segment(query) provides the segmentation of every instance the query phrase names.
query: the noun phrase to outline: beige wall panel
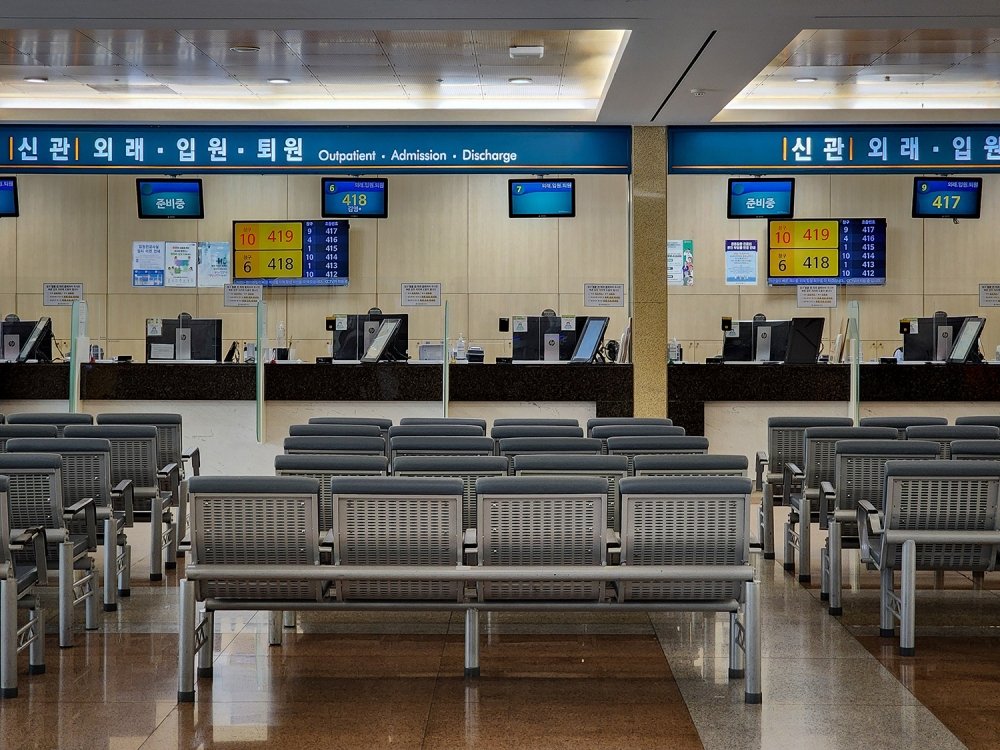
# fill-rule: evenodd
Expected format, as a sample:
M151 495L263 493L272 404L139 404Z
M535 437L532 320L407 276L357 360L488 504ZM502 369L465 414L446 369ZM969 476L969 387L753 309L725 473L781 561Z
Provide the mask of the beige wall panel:
M789 319L794 316L799 315L811 314L812 310L808 310L804 312L797 307L797 295L794 287L782 288L770 287L767 294L739 295L738 314L733 316L743 320L749 320L757 313L762 313L769 319ZM732 309L732 305L727 305L727 309ZM731 314L727 312L719 314Z
M321 292L311 292L304 294L295 294L293 302L288 305L288 316L286 320L288 334L295 341L311 340L324 342L323 353L316 356L326 356L326 342L331 341L331 334L325 330L326 317L337 315L363 314L376 304L375 294L342 294L332 295ZM272 334L277 321L269 313L269 330Z
M199 294L197 301L197 318L218 318L223 320L223 355L225 354L231 341L237 339L241 341L256 339L256 308L236 308L224 306L224 296L220 293L211 295ZM269 306L268 323L269 334L273 334L278 320L273 315Z
M469 179L469 211L468 215L469 237L468 272L470 293L544 294L558 290L558 219L508 219L507 192L508 175L471 175Z
M0 318L1 318L10 313L16 313L16 295L12 292L0 292Z
M559 289L561 293L582 293L584 283L626 283L628 278L629 237L628 232L628 179L626 175L581 175L576 178L576 214L575 218L559 219Z
M377 305L385 313L404 313L408 315L408 334L410 339L417 340L440 339L442 335L444 316L444 302L448 302L449 326L449 337L456 340L460 333L469 341L468 294L442 294L442 306L410 307L401 307L399 292L395 294L378 294ZM411 353L415 357L415 348Z
M475 342L492 339L508 339L511 334L501 334L498 329L498 318L516 315L539 315L543 309L550 308L558 311L559 295L553 292L546 294L473 294L469 296L469 330L467 334Z
M953 316L973 315L985 318L986 322L981 337L981 347L984 354L989 358L995 357L996 346L1000 344L1000 308L979 308L978 288L975 295L928 295L924 297L922 316L931 317L935 311L942 310Z
M377 244L383 220L359 219L351 222L350 229L349 256L349 288L352 294L375 293L376 286ZM321 219L321 177L317 175L289 175L288 180L288 219ZM390 208L394 207L390 200Z
M822 218L835 215L831 211L831 182L833 177L828 175L795 174L795 185L794 212L796 217L809 218ZM749 222L762 225L762 234L767 232L767 219L760 220L744 220L741 224Z
M72 327L72 306L43 306L43 294L38 294L18 294L16 301L17 313L22 320L36 320L41 316L48 316L52 319L53 335L60 341L71 339ZM107 339L108 312L107 307L107 295L87 295L89 317L88 330L91 339Z
M198 241L232 241L232 221L237 220L280 220L288 218L288 177L284 175L203 175L205 218L198 223Z
M626 296L626 307L584 307L584 299L583 294L560 294L558 311L563 314L574 314L580 316L609 317L609 321L604 340L619 339L628 320L628 300Z
M101 175L24 175L18 180L20 213L17 230L17 259L18 291L23 294L41 294L43 282L83 282L86 295L105 294L107 290L108 236L107 176ZM56 207L67 207L64 215Z
M109 339L106 343L105 350L106 357L131 356L134 362L145 362L145 339ZM65 349L67 356L69 355L69 350Z
M721 331L718 339L701 340L689 339L677 339L683 350L683 361L687 363L704 363L707 357L721 355L722 347Z
M921 295L902 295L850 292L845 299L842 294L834 320L834 325L839 326L841 318L847 316L846 300L858 300L860 309L860 331L863 340L894 340L900 343L899 319L921 314L923 305Z
M732 293L732 288L725 285L724 243L726 239L740 239L741 221L726 219L727 176L723 175L670 175L668 179L667 201L668 211L668 240L694 239L694 286L673 286L668 290L671 297L685 297L703 294L715 294Z
M17 247L16 243L18 219L10 218L0 219L0 268L5 269L0 275L0 295L7 293L12 294L16 292L17 282ZM1 311L10 308L0 308Z
M697 339L712 339L721 337L721 316L729 316L739 320L740 314L739 297L719 294L707 295L696 295L681 297L671 293L668 299L667 310L667 337Z
M469 181L483 179L479 176L455 175L396 175L390 181L389 219L379 220L378 253L378 294L399 294L401 282L441 282L444 294L465 293L468 289L469 267L469 233L471 224L469 210ZM503 207L503 220L507 223L505 193L501 192L490 200ZM506 181L501 188L506 191Z
M494 363L498 357L512 357L512 342L510 338L503 339L499 338L493 338L491 339L478 339L472 343L484 347L484 361L487 363ZM503 335L498 333L496 336Z
M194 242L198 240L198 220L139 220L137 214L136 179L135 175L109 175L108 180L108 292L129 294L137 292L132 286L132 242L137 241L157 241ZM162 288L142 288L142 292L157 294L164 292Z
M145 339L145 322L147 318L174 318L184 311L196 316L198 308L198 298L192 289L187 294L169 295L151 295L143 293L108 295L108 328L106 337L110 339Z
M1000 219L1000 175L985 175L981 220L962 220L957 224L945 219L911 220L923 226L924 250L925 294L978 294L978 283L1000 280L1000 235L997 231L997 223Z
M923 222L911 218L911 201L913 180L911 175L835 175L832 179L831 204L831 217L844 218L883 217L887 219L886 258L887 284L876 289L878 293L893 294L921 293L924 284Z

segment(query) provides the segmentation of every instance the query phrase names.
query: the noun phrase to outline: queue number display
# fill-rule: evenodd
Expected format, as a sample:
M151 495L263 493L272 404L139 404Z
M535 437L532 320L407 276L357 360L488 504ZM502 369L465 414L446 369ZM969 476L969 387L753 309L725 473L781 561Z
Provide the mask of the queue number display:
M886 219L823 219L819 220L777 220L769 222L768 235L768 282L773 285L823 284L872 285L885 284L885 251Z
M348 255L349 225L347 221L309 220L288 222L233 222L233 274L235 283L258 284L265 286L342 286L348 283Z
M345 178L323 178L322 183L322 216L329 218L345 217L358 218L387 218L387 196L388 192L387 179L383 178L349 179Z

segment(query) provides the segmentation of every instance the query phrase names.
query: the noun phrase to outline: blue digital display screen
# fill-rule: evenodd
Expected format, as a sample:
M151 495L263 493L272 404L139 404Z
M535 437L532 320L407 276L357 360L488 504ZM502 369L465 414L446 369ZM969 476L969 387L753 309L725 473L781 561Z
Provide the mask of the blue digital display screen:
M728 184L728 204L727 215L728 219L751 218L792 218L794 214L794 178L777 179L773 178L739 179L730 177Z
M17 217L19 214L16 178L10 177L0 178L0 217Z
M509 217L514 218L564 217L575 217L575 179L569 178L560 180L509 180Z
M387 218L387 180L383 178L355 179L323 178L322 183L323 196L322 201L322 217L327 218Z
M912 210L912 218L980 218L982 190L982 178L937 178L915 177L914 184Z
M137 179L136 184L138 204L138 218L143 219L199 219L204 217L204 209L202 191L202 183L201 179L179 180L159 180Z

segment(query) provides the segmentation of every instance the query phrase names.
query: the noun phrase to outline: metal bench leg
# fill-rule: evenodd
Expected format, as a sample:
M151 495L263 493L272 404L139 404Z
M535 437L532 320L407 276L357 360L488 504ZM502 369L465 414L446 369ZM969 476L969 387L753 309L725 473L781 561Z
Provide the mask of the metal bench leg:
M285 611L283 614L283 627L290 629L295 629L297 624L297 613L294 611Z
M829 614L835 616L842 616L842 556L841 525L839 521L831 520L829 527L828 546L827 544L829 572L828 579L829 603Z
M165 569L175 569L177 566L176 560L178 556L178 530L179 526L177 520L172 518L172 514L167 513L166 532L169 536L169 540L166 546L166 553L164 563Z
M893 591L893 573L891 568L883 567L880 571L880 637L893 637L895 633L894 618L890 603L890 596Z
M33 639L29 647L29 675L45 674L45 616L40 600L36 597L29 612L29 617Z
M72 633L74 612L74 581L73 558L73 542L65 542L59 544L58 598L59 602L59 644L61 648L67 648L73 645Z
M983 589L985 577L984 571L973 571L972 574L973 589L978 591Z
M82 596L86 597L84 602L85 614L85 630L96 630L98 627L98 594L100 590L100 584L98 576L98 572L92 564L91 568L85 573L89 580L82 584L83 590ZM104 578L114 580L114 575L106 573Z
M195 670L195 622L196 616L194 590L193 584L185 578L179 582L178 633L178 688L177 699L179 703L194 702L195 694L194 674Z
M202 613L202 622L199 626L204 627L208 639L197 652L197 677L213 677L213 659L215 620L214 611L206 611Z
M773 526L774 520L773 489L771 483L766 483L764 487L763 497L761 507L761 539L764 559L775 559L774 542L774 530Z
M901 565L900 612L900 655L905 656L913 656L915 649L915 595L916 591L915 580L916 569L915 544L914 540L908 540L903 543Z
M10 575L0 579L0 698L17 698L17 584L12 571Z
M283 626L282 628L283 615L283 611L272 611L268 613L268 637L270 646L281 646L283 641Z
M738 612L730 612L729 651L729 666L728 675L730 679L744 677L744 672L743 650L740 645L739 633L740 627L738 620Z
M464 673L466 677L476 677L480 676L479 651L479 610L470 607L465 613L465 668Z
M125 544L120 549L121 569L118 575L118 593L120 597L130 597L131 565L131 545Z
M150 550L150 581L162 581L164 570L162 532L163 502L162 498L152 498L152 506L150 524L151 545Z
M178 542L186 537L187 529L187 510L188 480L186 479L179 482L177 493L177 533L175 538ZM176 557L183 557L184 553L177 549L175 544L175 553Z
M744 607L745 635L744 639L746 656L745 689L745 703L750 704L758 704L762 702L761 670L761 635L760 584L757 580L744 582Z
M116 587L117 569L117 555L118 521L113 517L104 520L103 571L104 577L103 590L104 611L114 611L117 607L117 591Z
M794 572L795 568L794 556L795 552L792 540L792 535L795 523L794 518L794 510L789 513L789 520L785 522L783 526L784 532L784 556L783 567L785 571Z
M823 545L820 550L820 601L829 601L829 552L828 545Z
M803 490L802 499L800 505L799 534L799 574L798 579L800 583L809 583L811 579L811 502Z

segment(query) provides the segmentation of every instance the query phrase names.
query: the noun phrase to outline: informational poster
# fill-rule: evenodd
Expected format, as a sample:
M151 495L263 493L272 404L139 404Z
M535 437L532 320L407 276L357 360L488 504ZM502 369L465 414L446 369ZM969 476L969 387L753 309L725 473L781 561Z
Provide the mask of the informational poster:
M202 287L223 287L227 285L230 279L230 242L198 242L197 247L197 286Z
M725 240L725 269L727 285L757 285L758 240Z
M172 242L166 242L165 247L166 262L165 275L165 287L195 287L197 268L196 264L197 248L197 243L189 242L180 243Z
M797 291L797 307L802 308L837 308L837 285L800 285L796 287Z
M256 307L263 297L263 287L259 285L254 285L232 284L228 283L224 285L224 307Z
M401 306L407 307L418 306L441 306L441 301L442 287L441 283L411 283L401 283Z
M528 325L527 316L512 316L512 332L517 333L526 333L528 329Z
M73 302L83 300L83 283L43 283L43 306L72 306Z
M981 283L979 286L979 307L1000 307L1000 284L996 283Z
M690 286L694 284L693 261L693 240L667 240L667 285L677 285Z
M132 287L163 287L165 282L165 242L147 241L134 241L132 247Z
M584 283L584 307L624 307L625 299L624 284Z

